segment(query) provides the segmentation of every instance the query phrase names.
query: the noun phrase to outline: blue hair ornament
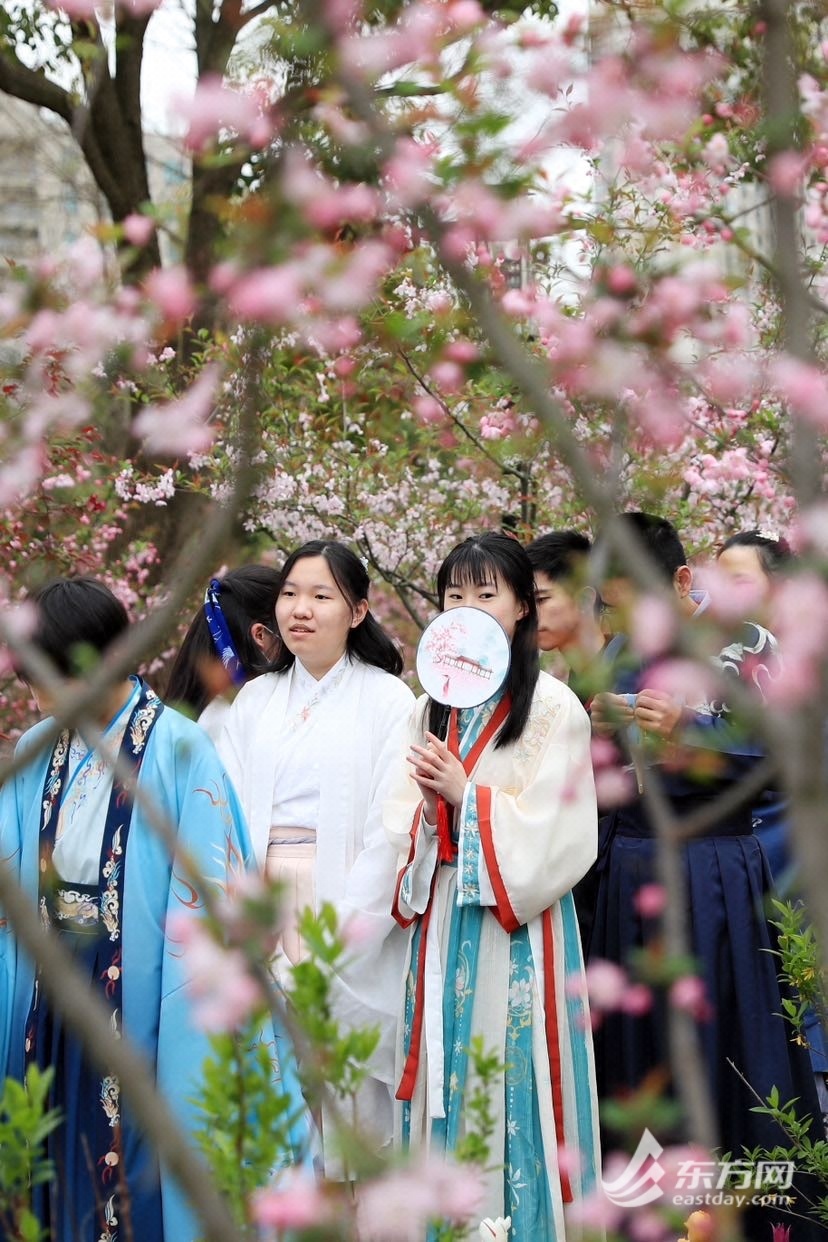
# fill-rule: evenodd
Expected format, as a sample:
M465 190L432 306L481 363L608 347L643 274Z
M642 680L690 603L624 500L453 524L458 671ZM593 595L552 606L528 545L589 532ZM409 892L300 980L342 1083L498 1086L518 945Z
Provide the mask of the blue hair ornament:
M205 591L204 610L207 623L215 648L223 666L227 671L234 685L243 685L247 679L235 647L219 601L221 583L219 579L212 577Z

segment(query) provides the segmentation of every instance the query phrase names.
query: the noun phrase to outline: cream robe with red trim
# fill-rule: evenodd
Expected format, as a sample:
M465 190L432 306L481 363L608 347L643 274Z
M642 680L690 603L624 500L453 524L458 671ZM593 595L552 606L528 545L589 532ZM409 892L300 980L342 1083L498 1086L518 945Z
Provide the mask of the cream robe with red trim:
M571 1020L572 1004L567 992L565 953L579 978L570 981L568 991L585 993L580 945L573 917L564 918L559 902L595 861L597 850L597 810L590 752L590 723L582 706L568 686L541 672L523 736L499 750L490 739L472 770L458 821L463 826L470 798L476 797L480 847L479 904L490 907L492 917L485 919L471 1035L481 1035L487 1050L501 1054L505 1044L511 931L527 923L536 973L533 1013L541 1018L533 1030L533 1056L550 1187L566 1184L556 1161L559 1143L583 1152L585 1136L593 1168L599 1167L597 1106L590 1029L584 1008L576 1031ZM443 1116L443 1064L442 1023L445 971L455 966L446 962L452 904L457 903L458 868L437 865L437 839L418 813L421 796L406 763L400 762L384 812L386 831L402 857L393 914L405 926L429 909L422 1005L423 1032L411 1104L411 1143L428 1143L429 1119ZM575 1080L572 1046L574 1039L586 1043L586 1083ZM421 741L426 699L422 698L413 719L410 741ZM502 1198L502 1171L490 1176L494 1215ZM504 1119L502 1103L491 1151L502 1152ZM404 1063L402 1030L398 1041L398 1079L402 1076ZM503 1099L502 1080L491 1094L496 1108ZM577 1171L572 1178L572 1191L578 1198L581 1188ZM461 825L459 847L462 861L465 830ZM582 1124L585 1095L590 1122Z

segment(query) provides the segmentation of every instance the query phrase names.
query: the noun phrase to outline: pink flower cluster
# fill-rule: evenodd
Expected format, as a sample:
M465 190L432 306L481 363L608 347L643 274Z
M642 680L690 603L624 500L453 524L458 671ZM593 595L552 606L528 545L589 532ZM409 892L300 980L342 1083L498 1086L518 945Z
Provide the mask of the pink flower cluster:
M190 915L181 914L170 918L166 928L168 939L182 948L193 1002L194 1019L203 1030L214 1032L229 1031L241 1024L261 1005L263 998L260 988L249 973L245 957L240 950L221 947L203 921Z

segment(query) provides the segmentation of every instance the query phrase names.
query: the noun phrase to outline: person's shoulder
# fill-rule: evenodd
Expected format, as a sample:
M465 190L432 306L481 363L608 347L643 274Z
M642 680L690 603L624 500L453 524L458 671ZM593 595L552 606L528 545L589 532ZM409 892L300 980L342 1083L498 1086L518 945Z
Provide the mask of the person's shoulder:
M289 672L276 673L277 672L259 674L241 686L228 708L224 721L225 726L237 721L253 719L257 720L274 694L286 681Z
M387 689L388 694L396 694L397 698L413 699L413 690L395 673L386 673L385 668L378 668L373 664L364 664L366 676L373 682Z
M156 722L152 732L160 739L167 738L191 742L196 746L209 741L206 733L191 716L166 703Z
M371 687L371 691L381 693L384 699L391 702L403 702L413 705L414 695L409 686L398 676L372 665L361 664L366 683Z
M60 734L53 717L47 717L32 725L20 735L14 746L14 753L16 758L27 756L33 759L41 754L45 756L51 749Z
M572 710L584 710L578 697L568 685L559 679L542 670L539 674L537 683L533 698L535 702L556 706L568 707Z

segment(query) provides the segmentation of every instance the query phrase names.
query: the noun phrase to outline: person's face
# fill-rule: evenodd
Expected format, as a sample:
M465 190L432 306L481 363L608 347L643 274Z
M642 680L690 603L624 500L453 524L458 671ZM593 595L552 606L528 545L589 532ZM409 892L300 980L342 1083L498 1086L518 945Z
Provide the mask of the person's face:
M755 546L734 545L721 552L717 560L717 566L720 571L727 575L740 590L753 601L760 602L766 601L771 593L772 585L771 579L763 567L760 558L759 550Z
M627 632L632 623L635 607L639 599L647 593L640 590L631 578L621 576L606 578L601 584L600 591L607 626L610 633ZM679 566L673 574L671 582L672 588L679 601L679 608L688 614L694 610L696 606L691 595L693 576L690 566Z
M575 596L562 584L541 571L535 571L535 593L538 616L538 644L541 651L551 651L565 647L577 639L579 632L581 615Z
M367 601L363 600L353 609L336 584L325 557L304 557L295 563L288 580L284 583L276 604L276 619L279 632L286 646L315 677L321 677L340 660L346 649L349 631L362 621L368 610Z
M511 643L518 621L526 616L527 610L510 587L493 577L478 585L471 581L459 582L449 582L445 590L444 603L444 611L464 606L481 608L492 616L502 625Z

